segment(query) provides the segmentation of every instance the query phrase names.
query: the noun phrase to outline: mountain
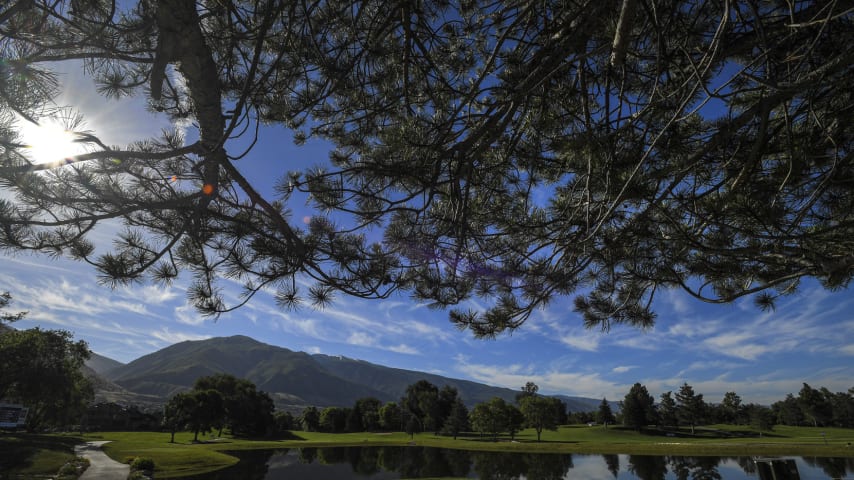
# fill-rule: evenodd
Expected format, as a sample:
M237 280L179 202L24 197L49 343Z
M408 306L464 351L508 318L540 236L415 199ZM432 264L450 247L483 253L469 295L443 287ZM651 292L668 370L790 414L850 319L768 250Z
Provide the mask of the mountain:
M323 369L310 355L262 343L245 336L234 336L182 342L145 356L108 372L107 378L124 388L133 392L168 398L176 393L191 388L197 378L218 373L225 373L250 380L261 390L270 394L279 405L314 405L318 406L351 405L358 399L369 396L379 397L380 393L369 387L336 376Z
M107 374L109 371L124 365L123 363L107 357L91 352L90 358L84 364L96 373L103 376Z
M107 379L113 396L137 395L145 401L158 397L163 401L176 393L190 389L197 378L218 373L225 373L250 380L261 390L270 394L278 407L296 411L306 406L352 406L358 398L375 397L384 402L399 400L404 394L407 386L424 379L440 388L447 384L455 388L468 406L497 397L514 402L517 390L490 386L471 381L449 378L434 374L388 367L338 356L312 355L266 344L245 336L233 336L181 342L139 358L127 364L98 362L99 366L109 365L100 375ZM571 411L592 411L598 408L600 400L586 398L560 396Z
M399 399L405 391L406 387L422 379L426 380L440 388L445 385L456 388L464 401L470 408L479 403L487 401L496 396L513 403L519 390L491 386L471 381L450 378L430 373L388 367L339 356L316 354L314 358L331 373L358 383L367 385L388 395L394 400ZM566 404L570 412L597 410L601 401L595 399L557 395Z

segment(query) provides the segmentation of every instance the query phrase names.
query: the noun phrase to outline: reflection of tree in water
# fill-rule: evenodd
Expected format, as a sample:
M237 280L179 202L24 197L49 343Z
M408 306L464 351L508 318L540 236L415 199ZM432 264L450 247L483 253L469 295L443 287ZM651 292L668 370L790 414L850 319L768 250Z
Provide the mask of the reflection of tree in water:
M450 469L450 473L446 476L455 477L464 477L468 475L471 469L471 456L469 452L460 450L442 450L447 460L447 463Z
M603 454L602 456L605 462L610 473L617 479L620 468L619 456L615 454Z
M380 471L380 468L378 464L379 454L379 450L376 448L363 448L358 447L350 449L350 463L354 472L363 475L372 475Z
M403 448L378 448L377 462L379 467L386 471L394 472L399 471L400 465L402 461L404 450Z
M746 474L754 476L758 475L757 470L756 464L752 457L728 457L724 460L730 460L736 462Z
M300 450L299 455L301 463L312 463L315 459L321 464L349 464L355 474L368 476L383 471L399 473L402 478L466 477L473 471L482 479L499 480L517 480L521 478L528 480L562 480L573 465L572 455L548 454L509 454L493 452L475 452L412 446L410 447L349 447L305 448ZM613 468L619 469L619 460L616 458Z
M572 456L567 454L511 454L472 452L473 469L479 478L494 480L516 480L524 476L525 480L562 480L573 465Z
M563 480L567 473L573 466L572 456L568 454L525 454L524 458L527 465L527 472L525 475L526 480Z
M317 459L321 464L330 465L344 463L349 463L350 458L349 453L354 447L325 447L323 448L319 448L317 452Z
M317 457L317 448L300 448L299 451L299 459L301 463L306 464L312 464Z
M667 466L666 459L661 456L630 455L628 461L628 469L641 480L664 480L667 472Z
M501 480L517 480L526 470L526 463L521 455L502 455L498 453L472 452L473 469L480 479Z
M841 478L846 477L848 472L854 473L854 458L824 457L803 457L804 462L813 467L821 468L830 478Z
M675 456L673 457L668 457L672 470L678 480L715 480L723 480L717 469L720 462L720 457L689 457Z

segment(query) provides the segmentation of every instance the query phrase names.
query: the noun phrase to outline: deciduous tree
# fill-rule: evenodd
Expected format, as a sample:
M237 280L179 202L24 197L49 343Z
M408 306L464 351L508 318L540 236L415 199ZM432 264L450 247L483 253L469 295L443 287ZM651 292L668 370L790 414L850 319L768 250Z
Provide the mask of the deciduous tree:
M534 428L537 434L537 441L541 442L541 434L543 430L557 430L560 421L555 403L560 401L557 399L541 396L535 395L525 396L521 398L520 409L525 419L526 425L531 428Z
M379 412L380 424L383 429L388 431L393 430L400 431L404 429L404 425L402 423L402 414L400 408L396 402L388 402L382 406Z
M29 409L27 417L27 428L32 430L47 426L65 426L78 423L94 393L91 384L81 371L81 367L91 354L85 341L74 341L72 333L61 330L43 330L38 328L23 330L9 329L0 333L0 398L22 403Z
M300 422L304 431L313 432L319 430L320 426L320 413L317 408L313 406L310 406L305 408L300 416Z
M216 390L222 398L223 408L222 426L228 426L234 436L261 436L267 434L274 421L273 417L274 405L268 394L257 390L255 384L245 379L239 379L232 375L222 373L216 375L201 377L194 382L194 391Z
M466 431L469 427L469 413L467 408L461 398L456 398L453 404L448 416L445 421L442 428L443 433L450 435L455 439L461 432Z
M185 392L183 392L172 396L164 406L162 425L171 434L170 443L174 443L175 434L179 431L187 426L189 422L189 415L193 408L191 404L193 400L191 395Z
M348 410L340 407L326 407L320 412L319 421L319 429L324 432L331 433L342 433L346 431L346 427Z
M490 434L496 442L500 433L508 430L509 423L510 419L508 415L507 403L499 397L493 397L490 401L477 404L470 413L470 422L473 428L482 434Z
M189 392L176 394L177 399L166 404L176 407L179 411L171 412L176 418L186 420L186 425L194 434L193 442L198 442L198 433L207 433L221 424L224 414L223 396L216 390L210 389L208 390L193 390Z
M528 397L535 396L540 388L533 382L526 382L525 386L521 387L520 392L516 394L516 403L521 406L523 399Z
M448 308L476 295L489 305L484 311L452 309L451 321L483 337L521 326L533 311L560 295L577 295L575 306L587 326L606 328L615 322L649 328L656 318L650 306L656 292L675 287L707 302L722 303L751 295L762 309L798 289L802 278L815 278L828 289L846 287L854 274L852 121L854 15L848 2L674 2L644 1L620 22L621 2L423 2L325 2L137 0L118 4L108 0L14 0L0 5L0 185L15 195L0 202L0 248L64 255L92 263L105 283L114 285L146 280L168 283L186 270L193 278L188 297L203 314L216 315L236 307L263 289L273 288L282 307L329 303L333 290L373 299L403 289L436 306ZM78 114L51 104L59 92L56 65L85 72L105 97L138 97L161 115L188 125L187 136L175 130L128 145L110 146L80 125ZM331 141L330 165L299 172L301 165L270 163L270 176L280 177L275 193L266 191L243 175L245 162L271 162L250 151L258 135L270 137L261 124L289 127L299 143L310 137ZM88 151L48 165L34 160L19 136L21 123L42 124L59 120ZM315 215L305 228L288 216L288 205L303 193L336 216ZM109 251L97 250L90 237L105 220L124 224ZM220 288L224 281L240 281L246 290L237 304L227 304ZM381 241L362 233L367 226L383 226ZM297 275L313 282L307 289L298 288Z
M438 387L425 380L421 380L408 386L402 403L410 414L416 416L422 428L428 431L438 431L443 423L442 412L442 406L440 402L439 391Z
M361 416L360 421L363 431L376 431L380 429L380 411L382 404L378 399L371 397L366 397L356 401L353 410L359 412Z

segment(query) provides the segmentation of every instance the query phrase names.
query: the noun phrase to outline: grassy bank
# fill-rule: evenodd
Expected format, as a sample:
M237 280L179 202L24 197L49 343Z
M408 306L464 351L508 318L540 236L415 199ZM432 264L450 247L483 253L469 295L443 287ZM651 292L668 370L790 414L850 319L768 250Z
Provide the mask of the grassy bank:
M534 430L524 430L512 443L508 437L501 437L498 442L474 436L466 436L455 439L419 433L411 440L405 433L377 434L369 433L347 434L329 434L309 432L295 432L291 438L273 441L201 437L203 443L192 443L192 434L178 433L174 444L169 443L170 434L149 432L106 432L87 434L83 436L0 436L0 458L27 458L24 474L53 473L72 455L72 445L87 440L112 440L104 448L108 455L119 462L136 456L151 457L157 466L157 478L172 478L214 471L235 464L237 459L225 452L238 450L340 446L405 446L413 442L418 445L453 449L539 453L613 453L646 455L712 455L729 456L764 455L854 457L854 430L779 426L772 432L759 435L745 427L715 426L696 430L698 435L692 436L686 432L642 434L634 431L611 427L565 426L555 432L543 431L542 442L537 443Z
M696 436L685 435L667 436L663 434L651 435L624 429L580 426L566 426L555 432L543 432L542 441L538 444L534 430L526 430L517 435L515 443L502 436L498 442L477 437L460 437L456 439L425 434L415 435L414 439L403 433L379 434L366 433L350 434L329 434L310 432L294 432L294 438L272 441L203 437L204 443L192 444L190 433L176 434L176 444L169 444L169 434L141 432L111 432L85 435L89 440L113 440L104 447L109 456L121 462L127 457L144 456L154 459L157 466L158 478L176 477L213 471L234 464L237 459L224 452L250 449L318 447L329 446L405 446L413 442L418 445L453 449L540 453L610 453L664 455L717 455L726 456L759 455L822 456L854 456L854 430L779 426L774 432L763 434L761 438L745 427L721 426L698 430Z
M83 442L82 437L68 436L17 434L6 434L0 433L0 478L15 477L41 477L55 474L66 463L75 459L74 446Z

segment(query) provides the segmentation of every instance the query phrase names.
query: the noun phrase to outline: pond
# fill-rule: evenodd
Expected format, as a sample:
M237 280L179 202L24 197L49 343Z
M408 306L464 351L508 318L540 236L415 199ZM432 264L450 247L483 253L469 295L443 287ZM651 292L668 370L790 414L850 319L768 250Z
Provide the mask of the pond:
M237 465L208 475L192 477L196 480L222 480L239 478L249 480L383 480L445 477L498 480L560 480L564 479L617 480L639 479L647 480L718 480L761 479L752 457L607 455L502 453L494 452L478 452L411 446L407 447L346 447L230 452L241 459ZM854 458L801 457L794 458L801 480L821 480L854 477Z

